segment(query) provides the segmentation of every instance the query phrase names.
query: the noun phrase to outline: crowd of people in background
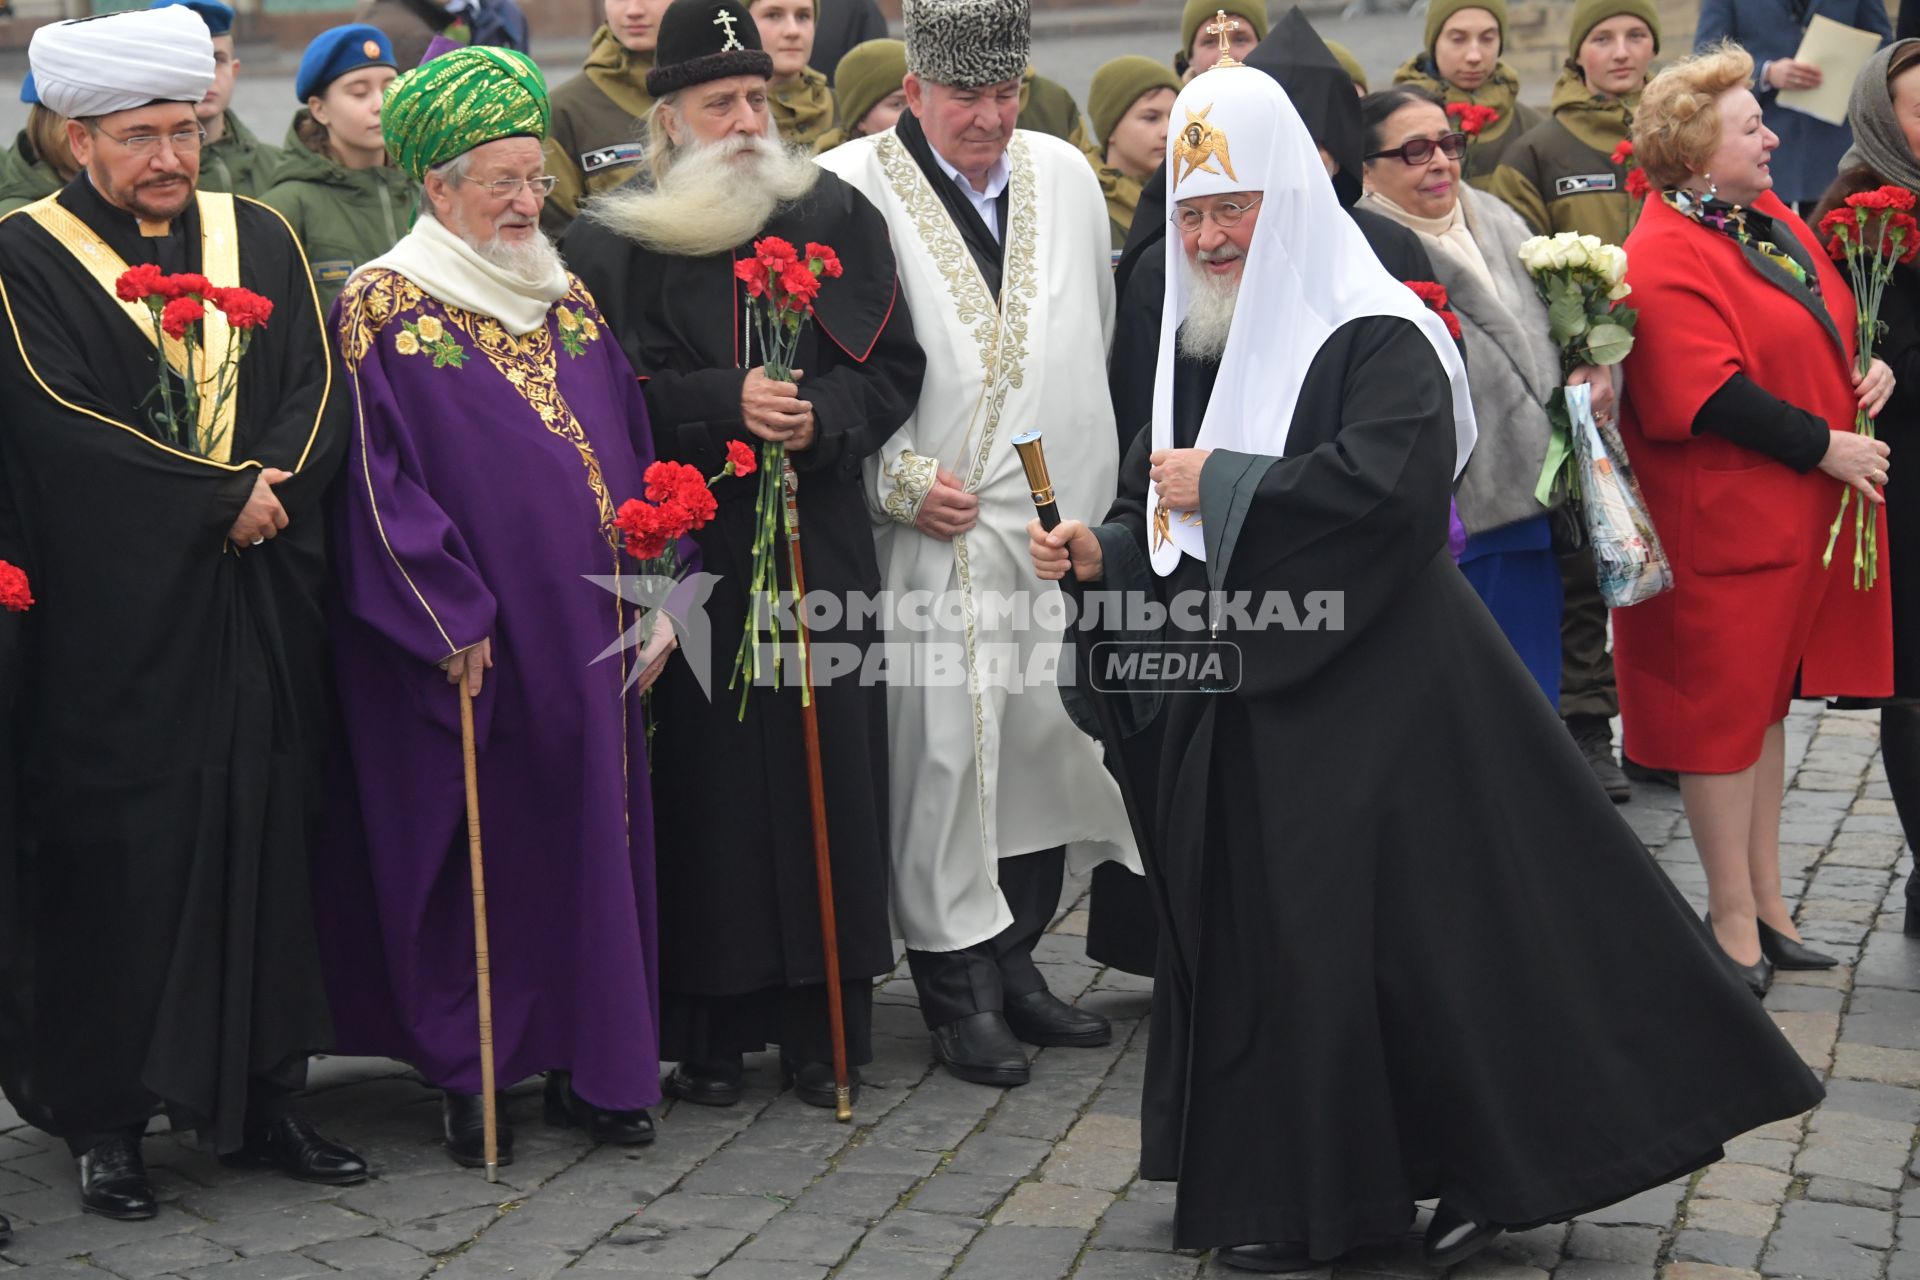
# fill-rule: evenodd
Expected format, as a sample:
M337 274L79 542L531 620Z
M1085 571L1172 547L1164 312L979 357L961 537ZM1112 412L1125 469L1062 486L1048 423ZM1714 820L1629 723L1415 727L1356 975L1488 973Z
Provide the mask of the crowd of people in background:
M846 1107L872 1054L872 993L902 939L936 1062L964 1081L1015 1088L1032 1078L1030 1047L1106 1044L1108 1020L1055 995L1034 955L1070 868L1094 870L1088 954L1156 981L1142 1172L1181 1183L1175 1241L1252 1271L1297 1271L1404 1232L1414 1198L1440 1197L1424 1243L1433 1265L1702 1166L1728 1137L1812 1105L1819 1087L1756 1008L1777 970L1836 965L1802 938L1781 886L1785 716L1794 697L1875 709L1901 821L1920 832L1920 507L1889 474L1920 409L1920 268L1896 269L1873 351L1859 352L1851 287L1810 225L1858 191L1920 188L1920 39L1894 34L1881 0L1706 0L1689 55L1667 57L1653 0L1576 0L1554 83L1522 83L1504 0L1432 0L1419 48L1377 89L1350 52L1262 0L1185 0L1171 50L1121 56L1094 73L1085 109L1034 65L1026 0L910 0L896 40L872 0L608 0L580 73L548 91L514 0L373 0L305 48L278 148L234 115L235 12L220 0L156 0L149 10L47 27L33 41L26 125L0 163L0 393L0 559L34 584L0 616L0 1082L23 1118L68 1142L87 1212L133 1220L159 1212L140 1141L161 1110L233 1161L345 1186L370 1169L296 1113L310 1053L393 1056L442 1093L442 1141L460 1165L512 1160L510 1125L486 1148L466 806L487 797L494 1042L503 1084L545 1073L544 1118L608 1143L646 1145L659 1101L735 1106L756 1053L776 1045L782 1086L816 1107ZM1344 636L1230 634L1252 665L1231 697L1144 699L1098 729L1073 689L1002 687L983 653L1046 661L1074 642L1055 626L967 609L910 637L961 652L966 679L726 689L767 538L751 460L782 457L804 518L807 585L836 595L1015 594L1061 579L1164 597L1231 586L1346 592ZM1543 486L1562 386L1623 441L1673 569L1670 591L1609 610L1575 494ZM1566 362L1520 245L1566 231L1624 248L1638 334L1622 366ZM711 521L683 532L711 630L679 632L633 606L623 500L662 500L664 463L712 476ZM1612 809L1637 787L1678 787L1708 884L1705 920L1686 910ZM1838 126L1779 101L1822 75L1794 55L1813 12L1880 37ZM823 284L783 363L755 335L765 255ZM1882 530L1877 590L1821 552L1842 492ZM1029 523L1039 491L1008 441L1043 427L1062 524ZM832 885L817 884L809 789L834 845ZM117 276L149 268L176 293L152 309ZM216 339L245 354L230 392L211 382ZM869 657L885 637L846 627L815 636ZM272 304L265 330L235 319L249 290ZM173 329L206 320L205 366ZM1444 289L1446 321L1404 285Z

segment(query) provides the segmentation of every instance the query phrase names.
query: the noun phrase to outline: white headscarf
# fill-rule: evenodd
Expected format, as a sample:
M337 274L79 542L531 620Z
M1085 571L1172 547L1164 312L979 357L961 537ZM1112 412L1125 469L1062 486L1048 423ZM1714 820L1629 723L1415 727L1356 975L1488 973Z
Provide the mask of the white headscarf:
M214 81L215 69L212 41L206 22L190 7L174 5L159 9L119 12L42 27L30 38L29 61L39 99L48 110L68 118L93 117L141 107L155 101L200 102Z
M1457 476L1477 438L1463 361L1443 322L1419 297L1385 270L1338 199L1313 141L1282 87L1265 72L1238 65L1213 68L1190 81L1173 104L1167 154L1170 209L1180 200L1246 191L1263 192L1242 275L1232 326L1195 446L1282 457L1303 382L1321 346L1342 324L1366 316L1399 316L1420 325L1448 374L1455 425ZM1154 448L1173 445L1173 377L1178 329L1186 317L1192 291L1192 268L1178 232L1166 236L1167 280L1152 422ZM1173 572L1182 553L1206 559L1204 529L1175 515L1169 522L1171 538L1152 549L1151 563L1162 576ZM1149 483L1149 512L1158 511L1158 488Z

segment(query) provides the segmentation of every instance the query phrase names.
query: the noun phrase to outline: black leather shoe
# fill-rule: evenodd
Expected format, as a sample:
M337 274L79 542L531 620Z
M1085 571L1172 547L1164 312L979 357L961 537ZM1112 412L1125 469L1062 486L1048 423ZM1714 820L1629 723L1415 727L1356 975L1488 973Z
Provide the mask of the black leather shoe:
M1311 1270L1321 1265L1311 1258L1303 1245L1282 1243L1278 1244L1252 1244L1216 1249L1215 1258L1221 1265L1237 1269L1267 1273L1284 1273Z
M0 1248L7 1246L12 1240L12 1230L10 1222L4 1215L0 1215Z
M792 1089L800 1100L809 1105L830 1109L837 1108L837 1087L831 1063L812 1062L796 1063L782 1058L783 1088ZM861 1093L861 1078L858 1068L849 1066L850 1102L857 1103Z
M982 1012L966 1016L934 1029L932 1039L936 1059L958 1078L971 1082L1002 1087L1016 1087L1030 1082L1030 1064L1003 1015L997 1012Z
M446 1091L443 1095L443 1131L446 1150L456 1163L466 1168L486 1168L483 1095ZM502 1108L497 1107L496 1121L497 1167L513 1163L513 1133Z
M1920 903L1909 902L1906 907L1903 925L1903 934L1910 938L1920 938Z
M81 1156L78 1161L82 1207L85 1212L112 1219L129 1221L151 1219L157 1215L157 1202L145 1168L139 1138L117 1137L103 1142Z
M547 1074L544 1098L545 1121L548 1125L563 1128L584 1127L594 1142L622 1146L638 1146L652 1143L656 1136L654 1120L646 1109L611 1111L594 1106L579 1096L571 1087L571 1072L553 1071Z
M1111 1043L1111 1023L1103 1015L1066 1004L1047 989L1006 1000L1004 1015L1007 1024L1017 1039L1036 1046L1095 1047Z
M683 1062L678 1064L663 1083L663 1091L669 1096L694 1104L719 1107L736 1105L744 1095L744 1065L737 1055L728 1062L714 1063Z
M1835 967L1839 962L1837 958L1817 951L1776 931L1763 921L1758 921L1759 939L1764 957L1780 970L1817 970Z
M1442 1201L1436 1207L1424 1238L1423 1251L1428 1265L1444 1269L1464 1261L1491 1243L1503 1230L1500 1226L1478 1223L1460 1214Z
M1728 954L1721 946L1713 932L1710 917L1705 920L1709 939L1715 951L1732 973L1743 981L1757 998L1764 998L1772 986L1774 978L1774 964L1768 959L1763 942L1761 959L1753 965L1743 965Z
M1566 717L1565 724L1602 788L1614 803L1625 803L1631 799L1631 784L1615 757L1610 720L1601 715L1577 715Z
M257 1128L250 1128L241 1150L221 1156L221 1162L229 1167L275 1168L295 1180L323 1185L348 1186L365 1181L369 1175L368 1165L357 1153L318 1134L311 1124L291 1114L284 1114Z
M1624 775L1630 782L1644 782L1672 789L1679 789L1678 771L1641 765L1625 755L1623 750L1621 757L1621 768Z

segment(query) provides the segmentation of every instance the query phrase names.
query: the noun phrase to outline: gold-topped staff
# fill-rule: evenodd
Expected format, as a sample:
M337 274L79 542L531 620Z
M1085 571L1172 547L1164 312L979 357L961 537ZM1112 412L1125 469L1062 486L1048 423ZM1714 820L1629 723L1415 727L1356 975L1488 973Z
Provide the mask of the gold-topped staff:
M1092 667L1081 645L1086 632L1075 622L1072 633L1077 655L1083 659L1078 669L1089 673L1082 686L1087 699L1092 704L1099 729L1098 737L1122 795L1124 806L1143 864L1153 882L1151 896L1155 903L1163 937L1176 982L1189 993L1192 989L1179 935L1175 932L1164 873L1152 848L1152 833L1141 816L1121 752L1122 735L1117 714L1104 692L1091 678ZM1021 460L1043 530L1050 532L1062 522L1045 458L1041 431L1031 430L1012 437L1012 443ZM1083 587L1070 567L1058 586L1077 606L1083 604Z
M1205 27L1205 33L1215 37L1219 43L1220 57L1215 66L1226 67L1242 65L1230 53L1232 33L1240 28L1240 19L1227 14L1224 8L1216 11L1216 19Z

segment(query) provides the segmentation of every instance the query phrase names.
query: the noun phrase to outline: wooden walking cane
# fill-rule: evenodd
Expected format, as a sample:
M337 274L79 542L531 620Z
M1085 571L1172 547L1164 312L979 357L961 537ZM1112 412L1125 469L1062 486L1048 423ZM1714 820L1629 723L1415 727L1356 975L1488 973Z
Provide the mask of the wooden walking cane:
M801 658L802 716L828 1002L832 1057L836 1094L836 1119L844 1124L853 1117L838 950L837 931L822 769L822 753L811 676L811 650L802 603L806 592L797 507L798 477L790 462L782 460L786 531L789 543L796 625Z
M490 964L477 775L477 758L472 698L464 672L459 683L466 806L474 920L479 1038L483 1108L483 1147L487 1182L498 1182L498 1127L490 979Z

